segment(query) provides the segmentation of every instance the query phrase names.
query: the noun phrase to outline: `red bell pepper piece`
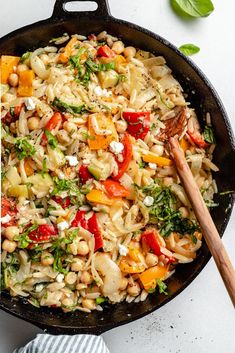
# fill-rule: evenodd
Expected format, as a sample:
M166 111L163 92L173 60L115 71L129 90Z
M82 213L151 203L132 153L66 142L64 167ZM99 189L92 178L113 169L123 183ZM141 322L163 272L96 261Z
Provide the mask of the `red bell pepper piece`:
M130 134L132 136L137 139L141 139L144 140L150 128L150 112L132 112L126 111L128 112L123 112L123 117L126 121L128 124L127 130Z
M15 204L14 204L9 200L5 197L2 197L1 202L1 217L5 217L7 214L12 218L9 220L10 221L1 225L4 227L6 227L15 225L15 217L17 212Z
M86 212L84 211L78 210L71 224L72 227L79 227L79 225L83 228L88 230L87 221L85 218L85 216Z
M63 117L61 113L57 112L56 111L48 122L45 127L45 130L47 130L51 131L57 127L58 125L60 129L61 124L62 126L63 121ZM47 142L47 138L45 134L46 133L43 133L41 141L42 141L42 145L45 145Z
M57 196L53 196L52 199L63 207L61 208L65 208L64 209L70 206L71 202L71 201L69 197L64 198Z
M118 173L115 177L113 174L112 178L115 180L119 180L126 171L128 169L130 162L132 158L132 144L128 133L125 133L123 138L121 142L123 143L124 147L122 154L123 158L123 162L121 162L117 161L118 167Z
M114 181L110 179L107 179L102 183L107 193L111 198L114 197L126 197L130 196L130 192L123 186L117 181Z
M28 236L32 243L41 243L50 241L50 240L58 235L58 232L56 228L52 225L45 224L41 224L34 230L29 233Z
M92 179L92 175L89 173L88 168L87 166L82 165L79 170L79 178L82 184L85 184L88 180Z
M197 146L200 148L207 148L209 145L203 138L201 134L197 131L192 133L188 131L187 132L191 139L195 144Z
M94 249L95 251L103 247L103 240L99 227L97 219L95 212L90 219L89 217L88 224L88 230L94 235L95 241L95 247Z
M97 56L105 57L110 58L114 58L116 56L115 52L106 45L102 46L100 46L97 51Z
M150 229L152 230L147 230L143 233L141 237L142 245L151 249L152 251L153 249L154 254L158 256L163 255L168 259L169 263L171 263L175 262L175 259L173 257L165 255L162 251L161 249L161 245L158 239L158 235L156 230Z
M92 216L88 221L85 218L86 211L82 211L78 210L76 214L74 219L71 224L72 227L78 227L80 226L92 233L94 235L95 243L95 251L103 247L103 241L101 233L99 227L96 215L94 212Z

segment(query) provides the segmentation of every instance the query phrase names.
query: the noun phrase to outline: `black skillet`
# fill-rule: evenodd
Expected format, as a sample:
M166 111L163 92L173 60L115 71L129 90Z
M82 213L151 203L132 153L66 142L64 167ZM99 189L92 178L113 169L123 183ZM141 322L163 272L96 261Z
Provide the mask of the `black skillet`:
M131 23L114 18L110 14L109 7L106 0L94 0L99 5L95 12L69 12L65 11L65 4L70 0L56 0L54 10L51 18L38 22L15 31L0 39L0 53L20 55L30 49L47 45L49 40L54 37L58 37L65 32L72 34L77 33L85 34L98 33L104 30L121 38L126 43L164 56L168 64L188 95L188 99L192 104L201 120L205 119L206 112L210 112L216 136L218 146L215 153L214 160L221 171L215 175L219 191L235 190L235 180L233 173L235 162L235 145L230 123L218 95L205 76L196 66L193 62L180 53L177 48L161 37L145 29ZM106 305L103 312L95 312L88 314L78 312L66 314L59 310L53 310L46 308L37 309L18 298L13 299L6 293L2 292L0 307L7 312L13 315L32 323L41 328L55 334L67 334L82 333L99 334L110 329L145 316L170 301L192 282L195 277L200 273L210 258L210 254L205 242L198 254L197 258L190 264L178 266L176 273L168 281L170 296L160 295L150 295L146 301L138 304L124 302L116 305ZM217 228L221 236L225 230L232 210L233 200L231 195L217 196L220 206L212 211L212 215Z

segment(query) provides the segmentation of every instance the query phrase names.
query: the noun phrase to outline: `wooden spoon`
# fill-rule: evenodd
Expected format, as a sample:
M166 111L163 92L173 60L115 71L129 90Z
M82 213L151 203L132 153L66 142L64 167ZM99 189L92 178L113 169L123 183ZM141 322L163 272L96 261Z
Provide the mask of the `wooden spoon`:
M187 195L190 201L200 226L208 247L214 259L234 306L235 308L235 272L231 262L227 253L207 207L204 201L185 158L183 150L181 149L177 140L171 137L169 143L176 168Z

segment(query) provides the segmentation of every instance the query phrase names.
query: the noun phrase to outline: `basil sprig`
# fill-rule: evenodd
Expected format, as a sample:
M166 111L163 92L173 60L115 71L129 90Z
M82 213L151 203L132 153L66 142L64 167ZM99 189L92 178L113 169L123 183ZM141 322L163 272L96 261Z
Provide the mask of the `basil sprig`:
M197 18L200 17L206 17L210 15L213 12L214 8L213 4L211 0L171 0L171 3L174 10L181 16L189 15L188 16Z
M187 56L190 56L195 54L199 52L200 50L201 49L197 46L193 44L192 44L188 43L190 44L185 44L180 46L179 49L181 52Z

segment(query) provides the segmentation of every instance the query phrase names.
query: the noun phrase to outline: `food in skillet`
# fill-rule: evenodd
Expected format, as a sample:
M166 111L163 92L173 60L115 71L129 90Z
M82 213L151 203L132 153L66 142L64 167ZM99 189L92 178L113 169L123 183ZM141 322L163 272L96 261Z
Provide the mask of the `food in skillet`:
M60 307L66 311L79 310L87 312L101 310L103 302L117 303L124 300L137 302L145 300L149 293L167 293L167 286L164 281L174 273L177 264L185 264L194 260L201 245L201 233L168 151L167 142L170 136L178 138L194 176L208 206L213 206L213 195L218 190L210 172L219 170L211 161L215 143L208 113L206 118L207 124L202 133L194 110L185 99L181 86L173 76L163 57L132 47L125 47L121 41L104 32L96 36L67 35L51 40L50 46L26 53L21 57L1 55L2 137L2 256L2 289L8 290L12 296L21 296L37 307L44 306Z

